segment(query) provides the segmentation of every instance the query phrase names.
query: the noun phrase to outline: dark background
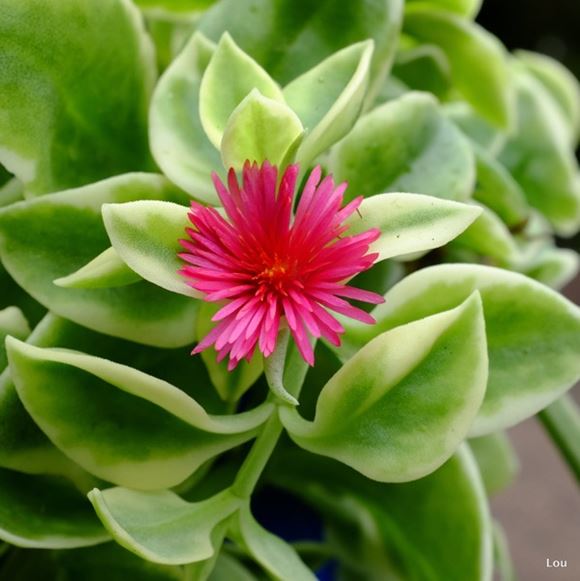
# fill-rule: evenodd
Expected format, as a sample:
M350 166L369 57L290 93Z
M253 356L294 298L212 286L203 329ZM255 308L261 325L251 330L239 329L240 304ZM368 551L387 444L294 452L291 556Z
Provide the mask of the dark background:
M537 421L533 418L509 431L520 457L521 471L515 484L492 500L493 513L506 529L514 560L517 578L526 581L578 581L580 577L580 494L575 481ZM580 79L580 0L485 0L477 21L484 27L500 38L507 48L532 50L552 56L567 66ZM580 278L566 289L567 297L580 304ZM567 569L546 569L546 558L568 560ZM580 249L580 235L558 243ZM579 400L580 391L577 386L575 394Z

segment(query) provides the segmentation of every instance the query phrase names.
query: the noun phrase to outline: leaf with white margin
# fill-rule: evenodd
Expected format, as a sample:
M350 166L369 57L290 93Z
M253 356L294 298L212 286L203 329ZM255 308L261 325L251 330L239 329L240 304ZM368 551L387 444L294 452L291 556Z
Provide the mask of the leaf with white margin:
M403 0L383 0L370 2L366 0L351 0L347 3L342 2L299 0L222 0L203 15L198 28L210 38L217 40L225 31L229 32L244 51L251 55L278 81L284 85L290 82L339 50L356 42L374 39L375 50L371 67L371 85L368 96L373 98L387 76L398 41L403 11Z
M3 59L0 71L1 100L0 129L0 161L26 185L27 192L36 195L79 186L125 172L152 169L147 140L147 111L156 73L153 48L138 10L127 0L102 0L96 3L86 0L3 0L0 15L0 53Z
M464 200L470 196L475 178L475 165L472 152L467 140L451 121L443 115L435 98L428 93L409 93L375 109L360 119L350 133L330 152L329 169L338 181L348 181L347 197L353 198L357 195L368 197L382 192L403 191L415 192L453 200Z
M513 120L513 98L511 80L506 50L498 39L478 25L468 21L453 13L435 9L427 3L411 2L405 6L404 32L421 41L439 46L446 54L450 62L452 79L455 85L469 103L490 122L502 128L509 128Z
M107 288L132 284L142 279L141 277L129 268L123 260L119 257L114 248L108 248L81 268L70 274L62 278L55 279L54 284L67 288Z
M159 489L179 484L207 460L252 438L258 426L264 422L273 410L271 404L264 404L251 411L231 416L210 416L195 400L173 385L130 367L74 351L40 348L9 338L7 342L7 351L13 379L19 396L27 411L58 448L87 471L113 483L145 490Z
M283 94L288 104L296 113L308 132L297 152L297 162L307 165L348 133L360 114L369 83L371 62L374 49L374 41L368 40L348 47L335 53L284 87Z
M199 114L202 125L210 141L219 149L221 145L223 135L229 118L232 113L241 102L252 90L256 89L264 96L284 104L284 98L280 87L256 61L238 47L230 35L226 31L222 36L208 64L201 81L199 99Z
M263 371L263 360L260 353L255 354L249 362L242 360L232 372L227 369L227 361L223 360L218 362L216 358L216 353L212 350L204 350L200 355L205 365L212 382L223 401L230 402L237 402L242 396L256 381ZM199 341L208 334L215 325L211 319L221 307L213 303L203 301L198 314L196 334Z
M577 252L571 249L563 248L559 248L555 246L548 246L540 251L535 257L523 265L516 265L518 270L524 274L540 282L558 290L563 288L575 278L580 269L580 258Z
M408 5L417 1L421 2L424 6L431 5L435 10L440 9L456 13L462 16L474 19L480 9L483 0L407 0Z
M146 280L169 291L191 297L200 298L204 295L187 285L178 271L185 264L178 258L178 253L183 251L178 240L185 237L185 229L189 224L188 215L189 207L169 202L141 200L122 204L105 204L102 208L103 220L113 248L130 268Z
M519 461L516 452L511 443L509 438L506 433L500 431L489 435L470 439L469 444L477 462L488 495L493 495L509 486L514 481L519 469Z
M381 334L366 345L343 366L323 388L317 402L315 418L312 422L306 421L295 410L280 408L280 417L290 436L299 446L311 452L337 459L372 479L384 482L404 482L420 478L434 471L452 455L469 430L484 397L487 378L487 355L481 299L476 293L455 309L429 317Z
M292 581L313 581L317 578L304 563L293 548L279 537L266 530L254 519L248 506L242 506L235 516L241 543L249 553L268 573L273 579L292 579Z
M199 115L199 93L202 76L215 50L215 45L197 31L161 77L152 98L149 121L150 126L149 133L151 150L156 162L168 178L195 198L213 205L220 204L211 181L211 172L221 166L219 153L207 137L203 129Z
M28 322L20 309L16 307L12 306L0 311L0 373L6 368L7 362L5 353L4 340L7 335L11 335L24 340L30 333L30 328Z
M213 530L241 506L243 500L235 496L227 489L204 501L189 504L171 491L140 492L121 488L102 490L95 489L89 493L89 497L100 519L118 543L143 558L157 563L178 565L200 561L211 558L215 551L211 538Z
M473 148L476 157L477 179L473 195L474 199L486 205L498 215L509 227L517 229L522 227L529 218L530 210L522 190L506 168L489 153L475 144Z
M572 72L556 60L546 55L522 50L518 50L515 54L519 62L546 88L558 105L565 120L564 126L569 130L571 146L575 145L580 129L580 85Z
M346 323L345 346L347 351L361 347L380 333L454 307L461 303L476 290L480 292L483 303L489 355L489 379L484 401L471 432L472 436L484 435L516 424L544 408L573 386L580 376L580 309L555 291L520 274L482 265L452 264L434 266L417 271L401 281L385 295L386 302L372 311L378 324L369 329L357 324Z
M291 491L321 513L326 525L327 540L337 551L341 562L354 571L353 580L367 579L444 580L466 580L491 581L492 553L490 511L477 465L468 447L463 443L456 454L440 468L424 478L405 484L386 484L374 482L332 460L294 450L274 457L266 476L275 485Z
M517 101L518 123L517 130L500 154L499 159L508 169L522 188L530 204L544 214L553 225L557 233L566 236L574 234L580 227L580 182L578 176L578 165L573 152L569 145L568 126L563 120L557 105L541 82L525 71L516 68L514 77L517 89Z
M377 227L381 232L379 239L372 244L370 252L379 252L377 261L435 248L442 246L455 238L478 219L481 214L481 209L475 206L455 202L418 194L398 193L389 193L372 196L363 201L357 214L352 215L347 222L349 226L348 234L352 235Z
M43 549L73 548L93 545L108 540L109 536L98 521L85 497L70 483L63 479L51 476L29 475L6 469L0 467L0 539L20 547Z
M519 260L519 250L514 238L505 224L493 211L483 205L475 204L473 205L482 209L482 213L467 229L451 242L452 246L470 249L482 256L494 259L500 264L505 264Z
M0 211L0 255L4 266L17 283L39 302L56 314L97 331L138 342L163 347L179 347L193 342L197 302L166 292L144 281L121 287L101 289L62 288L52 283L56 279L69 274L85 264L107 248L109 244L101 216L101 204L147 198L183 201L189 199L161 176L153 174L127 174L75 189L15 204Z
M300 120L294 112L288 105L264 96L257 89L253 89L239 104L232 112L223 131L223 137L221 141L221 152L224 168L233 168L238 171L242 169L246 161L256 162L261 165L266 160L278 167L284 166L286 161L292 162L293 154L304 132Z

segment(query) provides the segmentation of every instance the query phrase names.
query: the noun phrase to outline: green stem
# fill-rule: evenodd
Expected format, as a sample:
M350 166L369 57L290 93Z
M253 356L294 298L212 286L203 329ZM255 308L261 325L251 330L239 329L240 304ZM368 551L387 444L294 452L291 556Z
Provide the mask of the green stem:
M276 408L262 429L239 471L231 488L232 492L241 498L249 499L265 467L277 444L279 438L283 431L283 427ZM281 400L280 406L288 403L295 405L299 402L287 392L283 383L284 372L289 339L289 333L287 329L280 332L276 349L272 355L264 360L264 371L270 389L275 396Z
M580 483L580 413L576 404L570 395L565 395L556 401L538 414L540 420L546 430L557 447L573 473Z

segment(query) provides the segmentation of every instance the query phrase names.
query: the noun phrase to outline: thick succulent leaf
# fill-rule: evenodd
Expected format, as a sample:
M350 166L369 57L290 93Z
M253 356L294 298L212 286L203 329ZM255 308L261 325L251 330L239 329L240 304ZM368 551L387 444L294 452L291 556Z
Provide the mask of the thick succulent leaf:
M0 211L0 254L4 265L16 282L38 301L55 313L98 331L142 343L166 347L176 347L191 343L194 337L194 325L197 307L196 302L164 291L145 281L122 287L98 289L63 288L53 284L54 280L69 274L85 264L107 248L109 244L100 213L102 203L123 202L139 198L156 198L182 201L185 197L160 176L149 174L128 174L76 189L14 205Z
M518 70L515 75L517 90L518 130L508 142L501 154L500 160L510 171L522 188L530 204L542 212L554 226L558 233L565 235L572 235L580 225L580 183L578 179L578 165L569 144L568 136L557 105L541 83L529 74Z
M578 81L566 67L554 59L542 54L525 51L516 51L516 57L535 78L540 81L557 103L565 120L565 125L569 131L571 146L575 145L580 129L580 87Z
M222 0L206 13L200 23L199 29L215 41L227 30L240 46L270 72L276 80L285 85L340 49L357 42L371 39L375 41L376 47L371 68L372 85L371 92L381 86L388 72L397 43L402 19L403 0L382 0L370 2L366 0L353 0L347 3L338 3L332 0L323 0L313 3L309 0Z
M345 340L351 347L362 346L373 337L387 330L457 306L477 289L481 294L484 308L490 368L488 385L484 401L472 431L472 435L483 435L514 425L548 405L573 385L580 376L580 309L554 291L520 274L486 266L454 264L436 266L420 270L407 277L386 294L386 303L373 311L378 324L369 329L355 324L348 324Z
M465 17L474 18L478 13L482 3L482 0L407 0L407 3L411 5L417 1L426 6L432 6L435 10L439 9L453 12Z
M132 284L140 280L140 276L128 267L113 248L107 248L103 252L76 271L64 277L59 278L54 281L56 285L67 288L107 288Z
M529 208L524 194L518 183L514 180L505 167L481 147L474 146L476 161L477 178L473 196L478 201L486 205L498 215L508 227L521 228L526 222L529 216Z
M8 307L0 311L0 374L6 368L7 362L5 352L4 341L6 336L10 335L24 340L30 333L30 328L28 322L20 309L16 307Z
M271 406L266 405L236 416L209 416L195 400L173 385L127 366L103 359L68 350L43 349L8 338L7 349L12 376L20 398L27 410L41 428L62 451L86 470L110 482L145 490L174 486L185 479L208 459L251 438L255 429L271 414Z
M348 47L334 54L286 86L283 91L286 101L297 114L308 132L297 152L297 158L299 162L306 165L347 134L354 124L360 113L369 83L370 67L375 44L371 41L365 41Z
M275 484L290 490L322 512L328 531L328 542L353 572L352 580L372 578L385 579L393 577L413 581L456 579L490 581L492 568L490 515L481 478L469 449L463 444L457 453L439 469L425 478L406 484L385 484L373 482L331 460L296 452L276 458L268 476Z
M442 246L457 236L477 220L481 213L481 209L474 206L417 194L392 193L376 195L364 200L359 209L349 220L349 236L373 228L378 228L381 232L381 236L371 247L371 252L379 252L378 261L393 257L428 250Z
M189 504L171 491L141 492L120 488L113 488L106 490L95 489L89 493L89 498L103 523L118 543L143 558L158 563L179 565L208 559L215 553L211 538L213 529L239 508L243 501L226 490L204 501Z
M183 573L180 567L158 565L137 557L114 542L110 542L96 547L54 552L52 556L59 569L59 581L101 581L105 580L110 581L183 581Z
M99 334L49 314L35 329L28 339L29 343L43 347L72 348L79 350L90 351L93 355L127 364L178 386L214 413L223 413L225 406L219 400L212 389L207 389L210 382L200 359L189 357L184 349L171 350L148 347ZM54 474L63 475L70 479L83 491L95 486L94 479L65 456L47 437L34 422L21 403L8 369L0 377L0 466L32 474Z
M515 570L506 534L499 522L495 521L493 523L493 559L496 571L502 581L516 581Z
M469 445L475 457L481 473L487 494L491 495L501 491L513 482L519 469L519 462L515 451L506 433L502 432L498 432L469 440Z
M280 416L291 437L298 445L312 452L338 459L370 478L383 482L403 482L423 477L438 468L451 456L468 431L484 396L487 378L487 356L483 318L480 297L476 294L455 309L405 325L380 335L360 350L326 384L319 397L313 423L302 419L296 411L286 407L280 410Z
M430 92L434 94L439 98L443 98L448 94L451 87L451 70L448 58L440 48L434 45L423 44L416 46L412 46L408 48L399 49L392 73L396 78L401 80L405 85L414 90Z
M0 79L0 161L25 184L30 194L41 194L82 185L124 172L150 168L146 129L147 107L155 76L153 51L137 9L125 0L106 0L96 3L85 0L62 0L48 3L44 0L5 0L0 13L0 52L3 56ZM107 31L107 40L103 42L103 31Z
M467 248L482 256L490 258L500 264L504 264L516 261L519 253L517 245L514 238L505 224L493 211L484 206L479 206L482 210L481 215L461 234L453 240L452 245L455 247Z
M231 114L224 129L221 144L221 152L223 164L227 168L242 169L246 161L262 163L267 160L274 166L283 166L286 159L293 157L297 141L301 139L303 128L299 118L288 105L264 96L255 88L239 104Z
M14 178L9 181L0 187L0 208L24 199L24 186L21 181L16 178Z
M229 402L236 402L256 381L263 371L263 360L259 354L255 354L249 363L243 359L233 371L227 370L227 361L216 362L216 353L212 350L205 350L200 355L206 367L212 383L223 400ZM211 319L221 307L215 303L203 302L200 307L197 323L197 337L199 341L208 334L215 325Z
M463 19L457 15L443 10L439 11L433 9L429 4L412 2L406 5L404 27L405 32L424 42L437 45L444 51L450 61L452 78L456 87L470 104L487 119L498 126L505 128L510 126L512 121L512 101L511 82L505 49L495 37L476 24Z
M253 517L248 506L244 506L237 513L237 525L239 529L240 539L243 545L249 553L268 573L273 579L291 579L295 581L313 581L317 578L304 563L293 548L282 539L263 528Z
M242 101L252 90L257 89L263 96L284 104L284 98L280 87L257 62L239 48L227 31L221 38L217 47L203 75L201 82L199 100L199 113L202 125L208 137L217 149L221 147L222 138L230 116Z
M446 114L461 130L472 142L482 148L492 156L496 156L507 141L507 132L501 130L496 126L493 125L476 112L469 104L464 101L454 101L444 105L443 110Z
M470 196L475 176L474 158L468 142L452 122L443 116L434 97L423 93L410 93L394 101L388 102L361 118L350 133L333 149L328 165L337 180L345 180L350 184L347 193L352 197L359 195L370 196L384 192L403 191L420 193L455 200L463 200Z
M580 258L577 252L571 249L561 248L554 246L547 246L540 251L534 258L518 268L522 273L540 282L558 290L564 287L575 278L580 269Z
M219 201L211 182L211 172L220 167L221 163L219 154L208 139L203 129L199 114L199 97L201 78L214 52L214 45L199 33L195 33L180 54L171 64L159 80L152 99L149 119L150 125L149 133L152 153L158 165L169 178L192 196L207 203L216 205Z
M191 297L201 298L202 294L187 285L177 271L185 264L178 257L178 253L183 250L178 241L185 236L185 229L189 224L188 215L189 207L169 202L140 200L135 202L105 205L102 210L104 224L114 249L126 264L134 271L146 280L164 289Z
M0 539L21 547L49 549L82 547L100 543L108 539L108 535L96 518L86 498L71 484L65 480L55 477L24 474L0 467Z

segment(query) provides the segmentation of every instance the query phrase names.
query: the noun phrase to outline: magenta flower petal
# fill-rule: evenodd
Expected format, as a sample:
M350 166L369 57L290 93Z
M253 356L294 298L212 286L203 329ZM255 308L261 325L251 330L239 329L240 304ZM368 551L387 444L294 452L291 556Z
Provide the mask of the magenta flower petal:
M289 166L279 181L277 168L265 162L261 165L245 163L240 184L234 171L228 173L227 186L214 174L212 178L227 217L223 217L214 209L192 203L189 219L193 227L186 228L187 239L179 241L183 249L178 256L186 263L179 272L190 286L203 293L206 301L221 302L222 306L213 318L216 325L192 352L198 353L213 345L218 353L218 361L229 356L228 369L233 370L242 359L250 360L257 347L265 356L271 355L275 349L281 322L287 325L303 358L312 365L315 358L309 336L322 337L338 346L344 328L331 312L339 313L366 323L374 323L374 319L364 311L348 303L345 298L376 304L383 302L381 295L345 285L347 280L372 266L378 255L369 253L370 244L381 234L376 228L350 237L345 235L348 229L343 222L359 208L362 197L342 206L346 184L336 185L331 176L322 177L321 167L316 167L308 177L294 216L293 209L298 169L295 165Z

